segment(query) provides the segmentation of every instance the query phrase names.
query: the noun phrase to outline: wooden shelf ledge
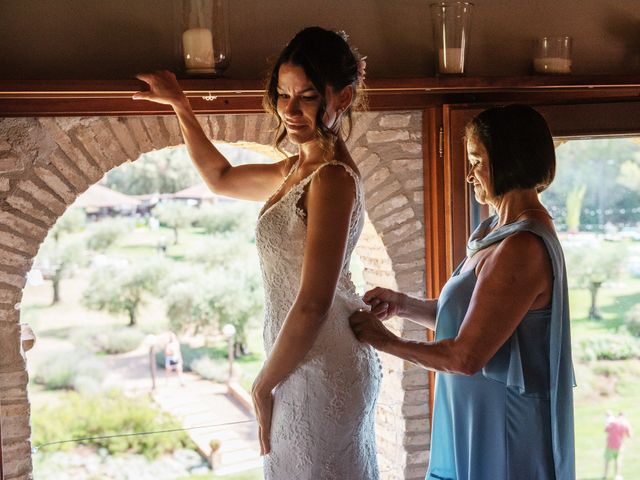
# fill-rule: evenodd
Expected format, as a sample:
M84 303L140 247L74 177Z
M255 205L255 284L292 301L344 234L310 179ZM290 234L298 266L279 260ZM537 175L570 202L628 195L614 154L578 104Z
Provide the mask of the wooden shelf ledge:
M607 75L576 76L572 75L539 75L520 77L470 77L462 76L386 79L371 79L365 84L371 110L420 109L445 103L459 103L493 101L497 95L516 102L519 94L543 94L547 97L555 95L559 98L587 98L597 92L597 97L640 98L640 75L611 76ZM118 80L0 80L0 116L57 115L95 114L100 115L163 114L170 113L170 108L160 105L131 99L132 93L145 88L144 83L134 79ZM191 101L195 110L200 113L245 113L262 111L261 101L265 82L257 80L222 79L179 79L180 84Z

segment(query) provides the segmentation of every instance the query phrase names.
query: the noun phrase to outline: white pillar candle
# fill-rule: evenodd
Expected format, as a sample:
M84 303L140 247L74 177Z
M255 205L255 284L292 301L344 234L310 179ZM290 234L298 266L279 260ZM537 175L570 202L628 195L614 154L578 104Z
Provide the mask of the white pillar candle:
M571 59L556 57L543 57L539 58L534 58L534 68L536 72L541 73L547 73L566 74L571 73L571 66L572 62Z
M193 28L183 32L183 48L185 63L187 70L209 70L214 69L215 64L214 59L213 40L211 30L204 28Z
M439 50L439 73L448 74L458 74L463 73L464 60L462 57L462 48L449 48Z

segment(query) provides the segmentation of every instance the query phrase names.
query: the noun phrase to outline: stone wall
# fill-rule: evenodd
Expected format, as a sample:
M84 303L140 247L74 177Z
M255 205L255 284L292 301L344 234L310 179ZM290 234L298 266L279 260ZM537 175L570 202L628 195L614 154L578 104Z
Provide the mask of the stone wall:
M10 118L0 119L0 418L4 443L5 479L31 479L28 379L19 341L20 301L28 272L39 247L49 229L77 196L102 178L107 171L146 152L182 143L177 120L172 116L124 117ZM365 278L369 284L388 286L418 295L424 292L424 257L422 129L420 112L366 112L358 117L348 145L364 179L368 225L357 250L365 267ZM378 410L378 426L380 461L384 480L424 478L429 448L428 423L428 388L426 372L399 360L383 355L384 380ZM200 116L200 120L211 139L228 142L249 142L264 145L270 145L272 121L264 114ZM394 321L393 328L406 338L425 339L425 330L399 319Z

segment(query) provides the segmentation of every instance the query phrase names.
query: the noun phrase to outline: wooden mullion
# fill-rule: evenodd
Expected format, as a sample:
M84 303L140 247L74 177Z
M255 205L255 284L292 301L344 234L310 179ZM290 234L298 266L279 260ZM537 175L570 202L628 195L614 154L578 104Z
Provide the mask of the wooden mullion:
M447 278L446 229L444 178L442 143L441 132L443 128L442 108L435 107L423 110L423 162L425 249L425 293L427 298L437 298ZM435 387L435 372L429 370L428 374L429 384L429 418L431 423L433 411ZM427 341L434 341L435 337L434 331L427 329Z

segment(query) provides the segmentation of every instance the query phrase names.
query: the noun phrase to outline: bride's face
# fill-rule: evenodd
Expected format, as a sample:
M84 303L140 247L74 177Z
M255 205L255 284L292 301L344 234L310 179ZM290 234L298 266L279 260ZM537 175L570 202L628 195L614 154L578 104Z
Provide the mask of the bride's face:
M290 141L295 144L301 144L316 140L317 114L322 102L322 95L316 89L306 75L302 67L288 63L284 63L279 67L277 93L278 91L277 111L284 124ZM330 128L336 122L337 98L332 88L328 86L325 97L326 109L323 119L324 124Z

